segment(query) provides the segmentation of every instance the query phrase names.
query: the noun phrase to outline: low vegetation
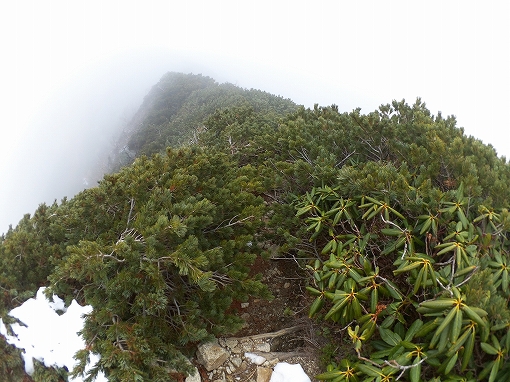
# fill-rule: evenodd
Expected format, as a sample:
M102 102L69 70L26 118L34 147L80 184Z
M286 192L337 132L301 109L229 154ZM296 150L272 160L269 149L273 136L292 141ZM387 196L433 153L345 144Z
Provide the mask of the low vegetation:
M353 350L329 354L330 366L316 378L333 381L497 381L509 379L508 352L510 345L508 254L509 236L510 166L490 147L463 133L453 117L433 116L419 98L413 105L395 101L367 114L339 112L338 106L305 108L277 96L218 83L207 77L169 73L151 90L135 119L138 127L124 140L136 159L116 154L116 171L72 199L40 207L0 238L0 313L6 321L8 311L34 295L39 286L49 285L48 292L94 306L93 313L87 317L83 333L87 347L78 353L76 373L81 373L91 351L102 358L88 377L102 370L111 381L139 380L166 381L173 370L187 371L185 360L199 342L216 335L235 332L242 322L228 307L251 296L270 297L266 286L249 269L257 257L269 257L269 249L302 262L309 270L308 291L314 298L309 315L328 327L335 326L349 338ZM1 348L0 376L6 381L21 368L18 352L4 343ZM51 380L49 373L38 372L37 380Z

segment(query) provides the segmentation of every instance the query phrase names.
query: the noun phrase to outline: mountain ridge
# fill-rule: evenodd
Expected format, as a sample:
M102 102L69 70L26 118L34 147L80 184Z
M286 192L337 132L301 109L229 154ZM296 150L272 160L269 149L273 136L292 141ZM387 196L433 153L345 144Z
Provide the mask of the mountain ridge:
M126 127L109 162L109 171L97 185L51 206L43 204L0 238L0 314L7 319L7 312L33 295L38 287L49 284L48 292L94 306L82 332L88 347L77 354L78 373L83 370L89 351L103 356L95 370L104 372L113 381L136 377L142 380L167 380L170 370L190 371L185 359L194 353L197 344L217 336L239 331L243 321L234 307L254 299L270 299L273 292L254 269L256 264L275 258L287 259L303 271L293 285L315 299L309 308L309 317L317 316L324 331L336 331L335 325L341 322L356 345L352 352L330 352L324 361L341 374L353 368L360 375L388 374L389 378L401 369L412 382L416 382L418 366L389 370L375 366L380 358L366 362L371 353L360 353L372 336L380 350L376 355L385 358L394 339L423 323L433 310L423 299L440 299L439 304L448 305L443 295L456 290L463 312L456 314L455 329L439 311L431 314L444 324L428 323L437 332L422 336L431 361L424 370L432 377L461 371L471 360L462 349L454 347L467 316L474 320L473 332L464 331L464 338L489 341L481 327L489 326L499 342L479 350L477 361L484 367L469 366L479 375L507 376L509 369L491 359L492 348L510 346L502 325L510 322L510 313L502 302L510 289L505 275L509 228L510 166L491 147L459 130L454 117L433 116L419 98L411 106L404 101L393 101L368 114L340 112L337 105L307 109L288 100L254 89L246 90L199 75L167 73L149 92L138 112ZM10 362L0 364L0 375L20 374L19 352L6 345L0 350ZM493 297L476 301L477 285L484 285ZM409 323L396 314L410 300L408 316ZM42 370L45 379L63 371ZM361 334L348 323L360 320ZM447 352L449 365L436 365ZM343 293L350 290L349 300L338 300ZM409 357L422 364L413 349ZM320 379L332 379L336 374L325 374ZM339 344L331 335L331 349ZM440 335L442 349L434 348Z

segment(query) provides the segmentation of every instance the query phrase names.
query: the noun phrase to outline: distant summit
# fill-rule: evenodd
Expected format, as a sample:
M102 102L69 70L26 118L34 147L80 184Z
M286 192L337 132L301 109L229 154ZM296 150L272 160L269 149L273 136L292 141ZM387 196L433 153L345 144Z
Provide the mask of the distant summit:
M205 120L218 109L243 105L249 105L256 112L271 112L282 117L296 110L298 106L290 100L259 90L252 89L248 90L229 83L219 84L212 78L198 74L187 74L172 72L167 72L151 89L145 97L141 106L130 122L126 125L122 134L110 159L110 172L132 162L135 157L141 155L150 155L164 152L166 147L179 147L189 143L193 138L194 132L202 128Z

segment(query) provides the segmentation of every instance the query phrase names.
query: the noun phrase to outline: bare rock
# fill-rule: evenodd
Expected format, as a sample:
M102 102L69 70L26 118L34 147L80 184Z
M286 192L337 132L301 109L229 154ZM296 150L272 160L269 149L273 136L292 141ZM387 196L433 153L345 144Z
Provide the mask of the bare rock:
M256 382L269 382L271 378L273 370L270 368L262 367L258 367L257 370L257 377Z
M235 372L236 368L231 364L230 364L226 366L226 370L227 374L233 374Z
M228 348L232 349L236 347L238 343L238 340L231 338L226 338L225 340L225 344Z
M201 377L199 372L197 368L195 367L193 371L185 380L185 382L201 382Z
M260 342L262 343L255 344L255 349L253 350L264 352L270 352L270 344L266 342Z
M238 346L237 346L233 348L232 347L231 352L234 354L240 354L244 352L244 349L242 347Z
M237 368L239 368L240 367L242 363L242 359L239 357L235 357L235 356L231 358L231 361L233 365Z
M199 345L197 352L197 358L198 362L204 366L206 370L211 371L216 369L220 367L229 357L230 353L220 346L217 341L213 341Z
M242 361L240 366L237 368L236 373L237 374L242 373L248 369L248 363L244 361Z

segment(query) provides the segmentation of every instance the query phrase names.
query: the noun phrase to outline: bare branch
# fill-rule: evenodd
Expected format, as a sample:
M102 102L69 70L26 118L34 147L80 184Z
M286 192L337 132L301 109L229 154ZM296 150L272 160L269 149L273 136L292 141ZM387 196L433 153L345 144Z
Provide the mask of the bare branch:
M127 226L128 228L131 221L131 218L132 212L134 208L135 202L134 198L131 198L130 203L130 210L128 216L127 222Z
M230 219L227 224L227 219L223 221L216 227L212 229L204 231L204 233L216 232L216 231L239 224L243 223L243 222L255 217L252 215L246 217L238 220L234 220L240 215L236 215Z
M342 160L335 164L335 167L339 167L353 155L356 153L356 150L353 151L345 156Z

